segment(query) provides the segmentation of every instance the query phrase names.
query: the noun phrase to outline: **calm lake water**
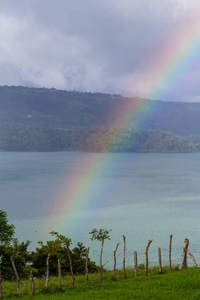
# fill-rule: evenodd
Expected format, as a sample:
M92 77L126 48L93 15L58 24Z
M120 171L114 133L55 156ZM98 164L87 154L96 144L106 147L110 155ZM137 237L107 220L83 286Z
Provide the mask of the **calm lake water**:
M169 236L173 233L172 252L172 260L174 264L179 264L181 257L184 238L189 238L190 242L189 249L200 263L200 154L166 154L150 153L146 154L126 153L106 153L102 154L94 153L63 152L43 153L16 153L0 152L0 198L1 204L0 209L7 211L9 222L16 226L16 235L20 241L32 240L30 249L35 249L39 240L47 241L51 239L49 232L53 230L61 233L72 239L74 247L78 241L83 242L86 247L90 246L90 256L94 261L99 261L100 243L90 241L89 231L95 228L101 228L112 229L111 240L105 241L104 258L105 267L112 268L113 262L113 252L118 242L120 243L117 258L118 269L122 267L123 242L122 235L126 235L126 266L133 266L133 251L138 251L138 257L139 263L143 263L145 258L144 253L148 240L153 239L149 252L150 263L157 264L157 249L161 246L163 263L168 263Z

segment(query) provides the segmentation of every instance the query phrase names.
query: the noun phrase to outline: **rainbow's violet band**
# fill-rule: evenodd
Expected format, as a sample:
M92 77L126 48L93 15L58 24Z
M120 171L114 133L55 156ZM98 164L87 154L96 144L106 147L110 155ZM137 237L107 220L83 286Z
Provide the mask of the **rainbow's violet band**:
M194 11L187 15L178 29L162 47L152 60L145 70L141 70L145 79L145 87L142 95L149 99L161 99L164 94L160 91L164 91L169 87L172 91L180 87L180 77L182 70L188 66L195 58L200 46L200 28L199 7L195 7ZM75 226L79 221L76 216L76 212L81 211L93 203L93 207L100 208L101 204L100 198L104 202L104 192L109 189L109 186L101 185L100 181L96 180L102 173L105 168L115 163L115 158L109 155L94 155L92 158L86 155L84 160L81 160L78 169L75 169L63 185L62 190L55 200L54 207L51 209L56 212L56 222L60 224L60 231L69 226ZM155 104L155 101L124 101L123 110L120 106L120 112L116 107L116 111L109 113L107 119L111 118L116 120L116 126L124 126L134 118L134 124L137 126L142 123L147 113L149 113ZM121 130L116 138L121 139ZM117 188L112 191L113 196L117 192ZM82 174L86 172L88 175L85 179ZM134 82L133 84L133 92L134 90ZM98 208L96 212L98 215ZM98 192L98 198L96 196Z

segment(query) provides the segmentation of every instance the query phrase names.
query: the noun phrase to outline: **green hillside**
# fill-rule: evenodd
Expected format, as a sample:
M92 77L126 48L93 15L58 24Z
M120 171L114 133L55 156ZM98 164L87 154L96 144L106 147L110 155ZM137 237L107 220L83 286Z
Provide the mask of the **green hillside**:
M135 278L133 269L126 270L127 276L125 279L122 270L118 270L114 279L111 277L113 276L112 271L104 272L104 279L102 283L100 283L100 274L89 274L89 282L87 285L86 282L85 275L76 275L75 288L72 288L71 278L70 274L65 274L62 278L62 287L59 289L59 281L58 277L50 277L48 288L45 288L45 282L46 278L37 278L35 281L36 290L35 291L35 296L32 296L32 283L30 279L26 280L21 280L20 284L21 290L21 295L20 299L53 299L57 300L64 299L76 300L95 299L111 299L109 300L119 299L154 300L167 300L171 299L176 300L196 300L200 298L200 285L199 287L200 274L198 268L189 268L185 270L178 271L176 266L171 272L167 267L163 268L162 274L159 273L158 267L149 270L149 276L144 276L144 269L138 269L139 276ZM17 282L5 281L2 283L3 293L3 299L19 299L17 292Z
M97 93L90 93L70 92L52 89L38 88L14 87L2 86L0 89L0 150L5 151L74 151L113 152L195 152L200 150L200 103L180 103L166 102L134 98L126 98L119 95L113 95ZM124 109L128 107L134 108L132 112L132 116L125 122L127 111ZM122 122L125 127L119 127Z
M70 92L53 89L17 87L0 86L0 123L20 124L38 126L49 126L59 128L101 127L115 127L121 124L117 122L124 119L124 107L135 107L134 112L134 116L128 120L126 124L122 122L124 126L147 130L152 129L157 129L172 132L178 135L185 136L196 134L200 134L200 103L178 103L157 101L153 100L148 100L136 98L126 98L119 95L115 95L96 93L90 93ZM139 113L143 113L140 122L136 122L136 118Z

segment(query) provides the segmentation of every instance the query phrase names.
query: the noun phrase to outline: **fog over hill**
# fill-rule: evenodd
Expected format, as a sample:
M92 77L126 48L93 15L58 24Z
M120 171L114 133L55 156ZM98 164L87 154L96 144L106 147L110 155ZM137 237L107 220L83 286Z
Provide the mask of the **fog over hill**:
M0 86L0 123L19 124L37 126L49 126L59 128L105 127L114 127L119 126L118 121L120 113L117 120L115 111L123 111L124 106L131 102L137 107L143 107L142 116L142 122L136 122L135 117L131 118L128 123L122 125L129 127L135 127L139 129L158 129L171 132L183 136L188 136L194 134L200 134L200 103L165 102L156 100L151 100L135 98L127 98L119 95L115 95L96 93L85 93L73 91L66 91L53 89L39 88L34 88L7 86Z

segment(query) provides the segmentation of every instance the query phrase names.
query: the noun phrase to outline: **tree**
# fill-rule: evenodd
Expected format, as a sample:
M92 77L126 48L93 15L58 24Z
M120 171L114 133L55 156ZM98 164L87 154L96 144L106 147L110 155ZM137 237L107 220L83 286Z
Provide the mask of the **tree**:
M51 233L50 231L50 234L57 237L57 238L66 249L67 251L69 261L71 274L72 276L72 285L74 288L75 276L74 278L73 266L70 253L70 248L69 248L72 243L71 239L68 238L63 235L62 235L57 232L52 231Z
M111 230L99 229L98 231L95 227L89 234L93 235L92 236L91 239L92 241L95 240L101 241L102 245L101 244L100 260L101 277L101 283L103 279L103 273L102 256L103 252L104 240L106 239L110 240L109 232L113 230L109 229Z
M37 247L36 250L31 253L31 255L32 267L37 270L37 275L39 276L43 276L46 272L46 267L45 263L46 259L47 258L49 253L51 254L50 271L51 275L57 275L57 260L65 256L66 252L61 246L61 245L60 241L56 240L57 241L47 241L45 245L42 241L38 242L38 243L40 247Z
M60 259L61 266L63 275L66 272L70 272L70 268L69 259L67 254L67 250L64 244L63 244L57 237L55 241L47 241L45 245L42 241L38 242L39 246L36 250L31 253L31 259L32 265L31 263L31 267L38 271L35 274L41 277L45 275L46 269L45 261L49 253L51 254L50 261L49 269L51 275L57 275L58 269L58 259ZM85 274L86 252L86 248L83 244L78 242L76 247L71 250L70 248L70 254L73 265L73 269L74 273ZM90 272L96 272L98 269L94 262L89 260L88 267Z
M13 239L11 243L2 243L0 246L0 266L2 274L3 279L8 280L14 279L14 274L11 263L11 256L13 257L17 271L18 271L20 277L25 278L29 276L30 267L26 264L30 262L30 255L28 251L28 246L30 245L30 241L20 243L17 239Z
M7 213L5 211L1 210L0 211L0 243L7 243L11 241L13 237L15 232L14 233L15 226L11 224L12 225L8 224Z

